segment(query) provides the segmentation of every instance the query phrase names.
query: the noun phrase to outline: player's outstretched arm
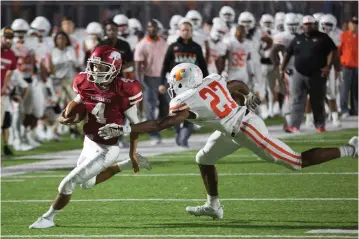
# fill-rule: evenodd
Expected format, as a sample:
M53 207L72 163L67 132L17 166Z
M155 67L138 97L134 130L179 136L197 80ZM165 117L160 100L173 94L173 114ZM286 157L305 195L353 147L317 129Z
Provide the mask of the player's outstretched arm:
M134 171L135 173L139 172L139 165L137 159L136 153L137 149L137 145L139 136L139 134L134 132L131 132L130 137L130 150L129 155L132 162Z
M143 122L138 124L134 124L130 126L125 126L114 124L108 124L103 127L99 128L98 132L99 136L107 140L124 134L125 133L144 133L157 132L174 126L181 123L185 120L190 117L190 112L187 110L183 110L167 116L163 119L153 120Z

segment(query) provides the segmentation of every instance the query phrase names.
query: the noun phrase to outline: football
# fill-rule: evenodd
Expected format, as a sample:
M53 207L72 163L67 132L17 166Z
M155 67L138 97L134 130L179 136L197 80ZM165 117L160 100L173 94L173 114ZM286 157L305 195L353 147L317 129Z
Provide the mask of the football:
M71 101L66 107L63 115L67 118L71 118L73 122L79 122L83 120L87 115L87 111L84 103L78 103L74 101Z

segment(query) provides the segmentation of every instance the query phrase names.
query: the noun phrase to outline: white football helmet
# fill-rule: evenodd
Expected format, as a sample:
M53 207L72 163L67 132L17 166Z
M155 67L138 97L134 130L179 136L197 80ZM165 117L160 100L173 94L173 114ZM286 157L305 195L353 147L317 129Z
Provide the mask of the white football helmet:
M173 15L170 20L170 29L175 32L175 31L179 29L179 25L178 24L183 17L180 15Z
M294 34L298 33L298 29L300 24L296 14L292 13L287 13L285 16L284 27L285 31L291 33L289 34Z
M283 32L284 31L284 27L285 15L287 15L283 12L277 12L275 15L275 21L274 19L275 25L275 29L280 32Z
M272 31L274 28L274 19L272 15L268 14L263 14L260 20L260 25L263 30L267 32Z
M86 32L87 34L99 36L100 38L102 37L104 32L102 27L100 23L96 22L92 22L88 24L86 28Z
M227 23L233 23L235 20L235 12L233 8L229 6L224 6L220 9L219 16L220 18Z
M195 30L197 30L201 28L202 26L202 17L200 13L198 11L194 10L189 10L191 11L188 11L185 17L188 19L190 19L192 23L194 31Z
M130 18L128 21L128 25L130 33L130 34L134 34L139 31L143 31L142 26L139 20L135 18Z
M238 24L244 26L245 28L246 33L248 33L249 30L254 28L256 23L255 19L252 13L246 11L241 13L238 19Z
M32 21L30 26L35 29L39 31L42 37L45 37L49 35L51 29L51 25L47 18L46 18L42 16L38 16Z
M113 19L113 20L118 26L118 34L120 35L129 34L128 24L128 20L127 16L126 16L122 14L117 14Z
M324 14L321 12L317 12L319 13L314 13L313 16L315 18L316 22L318 22L319 23L321 18Z
M19 19L15 19L11 25L11 29L15 32L15 36L17 32L24 35L29 31L30 27L29 25L24 19L18 18Z
M203 82L203 74L201 70L197 65L190 63L182 63L177 65L171 70L170 75L168 82L170 86L168 90L168 92L171 98L173 98L174 94L178 95L188 90L193 89L198 86Z
M319 29L321 32L326 33L328 34L336 29L337 21L335 17L331 14L326 14L322 16L319 22Z
M302 33L303 31L303 18L304 16L303 15L298 13L299 14L296 14L298 19L299 25L299 27L297 31L299 32L297 33Z
M229 30L225 22L224 23L221 19L217 19L220 21L217 21L217 20L213 22L213 25L210 32L210 36L213 40L217 41L219 40L220 42L228 31Z

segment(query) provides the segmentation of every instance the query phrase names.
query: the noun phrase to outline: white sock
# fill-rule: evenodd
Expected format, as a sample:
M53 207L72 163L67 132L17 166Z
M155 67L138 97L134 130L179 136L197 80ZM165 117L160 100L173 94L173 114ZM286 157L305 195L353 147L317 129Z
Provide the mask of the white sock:
M338 113L339 112L333 112L331 113L333 121L333 122L337 122L339 118Z
M44 214L41 216L49 220L53 221L54 218L57 213L61 211L60 210L56 210L52 208L54 207L51 205L48 211Z
M313 121L314 120L313 113L307 113L306 116L306 121Z
M213 196L207 195L207 204L211 207L215 209L219 208L220 206L219 197L217 196Z
M119 167L121 171L126 170L132 170L133 168L132 164L131 159L127 159L118 163L117 164Z
M347 145L345 146L343 146L339 147L340 153L340 157L346 157L353 156L354 152L354 150L353 146Z
M291 124L291 115L290 114L286 114L285 116L285 120L286 120L288 126L292 125Z

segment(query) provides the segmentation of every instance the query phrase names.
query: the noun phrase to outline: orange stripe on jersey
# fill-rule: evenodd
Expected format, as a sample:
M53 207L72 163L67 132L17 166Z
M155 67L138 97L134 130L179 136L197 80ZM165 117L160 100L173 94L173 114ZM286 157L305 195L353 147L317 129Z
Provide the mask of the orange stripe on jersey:
M251 129L261 138L267 142L276 149L281 152L296 159L301 159L301 156L295 155L285 150L274 143L267 138L263 136L260 132L251 125L246 122L242 122L243 124Z
M174 106L169 109L171 111L172 111L183 108L184 109L190 108L185 104L181 104L181 105Z
M254 135L249 132L249 131L242 127L239 129L242 131L250 137L255 143L261 147L270 154L275 157L289 163L293 165L300 166L301 166L301 164L300 162L296 162L282 156L276 153L272 150L267 147L257 139L256 139Z

